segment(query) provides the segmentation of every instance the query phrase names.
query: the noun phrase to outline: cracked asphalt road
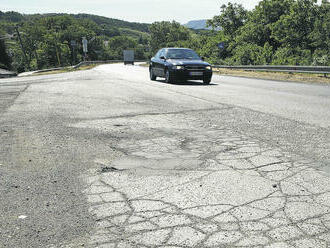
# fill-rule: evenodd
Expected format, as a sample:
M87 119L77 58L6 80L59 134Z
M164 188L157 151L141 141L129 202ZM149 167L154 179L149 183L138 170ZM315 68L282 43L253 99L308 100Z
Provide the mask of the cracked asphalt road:
M212 85L204 86L194 82L175 84L148 81L147 68L117 65L100 65L93 70L53 75L0 80L0 247L194 247L330 247L330 131L330 87L325 85L301 84L220 76L215 76Z

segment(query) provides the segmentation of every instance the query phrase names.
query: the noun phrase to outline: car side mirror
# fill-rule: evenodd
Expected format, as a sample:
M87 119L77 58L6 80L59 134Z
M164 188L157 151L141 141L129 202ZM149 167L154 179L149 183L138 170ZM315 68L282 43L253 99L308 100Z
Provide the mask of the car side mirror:
M165 60L166 60L165 56L161 56L160 59Z
M206 59L203 57L201 57L201 60L204 61Z

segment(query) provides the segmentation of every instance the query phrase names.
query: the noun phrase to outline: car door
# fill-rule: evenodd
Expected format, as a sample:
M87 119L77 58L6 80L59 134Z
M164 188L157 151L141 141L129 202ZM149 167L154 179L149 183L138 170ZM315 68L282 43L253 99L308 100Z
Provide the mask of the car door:
M153 70L154 75L157 76L161 76L160 69L161 65L159 64L162 63L161 58L160 60L160 55L163 49L160 49L152 59L151 62L151 67Z
M159 57L159 76L161 77L165 77L165 73L166 61L165 59L161 59L161 57L165 57L166 55L166 49L162 49Z

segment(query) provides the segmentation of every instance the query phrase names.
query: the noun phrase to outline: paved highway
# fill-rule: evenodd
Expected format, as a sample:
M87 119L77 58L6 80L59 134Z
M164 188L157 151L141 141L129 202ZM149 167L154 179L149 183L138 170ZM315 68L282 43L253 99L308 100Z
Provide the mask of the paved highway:
M98 66L92 70L62 74L6 79L0 81L0 247L229 247L330 247L330 87L326 85L292 83L222 76L215 76L211 85L205 86L196 82L167 84L162 80L155 82L148 80L148 71L145 67L115 64Z

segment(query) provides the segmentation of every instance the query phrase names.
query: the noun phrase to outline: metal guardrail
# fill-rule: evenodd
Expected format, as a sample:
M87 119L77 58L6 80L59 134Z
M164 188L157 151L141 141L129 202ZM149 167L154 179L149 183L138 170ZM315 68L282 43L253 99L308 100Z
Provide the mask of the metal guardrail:
M254 66L250 65L244 66L235 66L217 65L213 65L213 68L226 69L242 70L251 71L281 72L292 73L307 73L324 74L325 76L330 73L330 66L276 66L270 65Z
M0 78L5 78L17 76L17 73L15 72L10 71L3 69L0 68Z
M19 76L26 73L29 73L29 75L34 74L42 73L46 72L63 70L64 69L68 69L73 68L71 69L76 69L80 67L85 65L100 64L120 63L124 63L124 61L122 60L109 60L107 61L83 61L78 64L73 66L61 67L45 69L34 71L27 72L19 74ZM133 62L147 62L144 60L136 60Z
M72 67L75 69L85 65L98 64L116 63L124 63L124 60L110 60L106 61L85 61L81 62L78 64ZM144 60L134 60L134 62L147 62Z
M109 61L83 61L78 64L73 66L74 69L76 69L80 67L85 65L100 64L115 63L119 63L124 61L122 60L111 60Z
M69 68L73 68L73 66L68 66L70 67L63 67L53 68L45 69L32 72L35 73L41 73L45 72L54 71L61 70Z
M45 72L61 70L71 68L76 69L80 67L85 65L98 64L115 63L119 63L124 61L118 60L112 60L110 61L84 61L79 63L79 64L72 66L63 67L53 68L45 69L36 71L33 73L41 73Z
M265 65L256 65L258 66L250 65L233 66L221 65L212 65L213 68L226 69L238 70L255 71L276 72L297 73L305 73L324 74L325 78L330 72L330 66L287 66ZM85 65L98 64L123 63L124 63L124 60L110 60L106 61L83 61L78 64L70 67L74 69L76 69L80 67ZM69 67L62 67L58 68L53 68L41 70L32 73L39 73L51 71L61 70L67 68L71 68ZM136 60L133 62L149 62L144 60Z

